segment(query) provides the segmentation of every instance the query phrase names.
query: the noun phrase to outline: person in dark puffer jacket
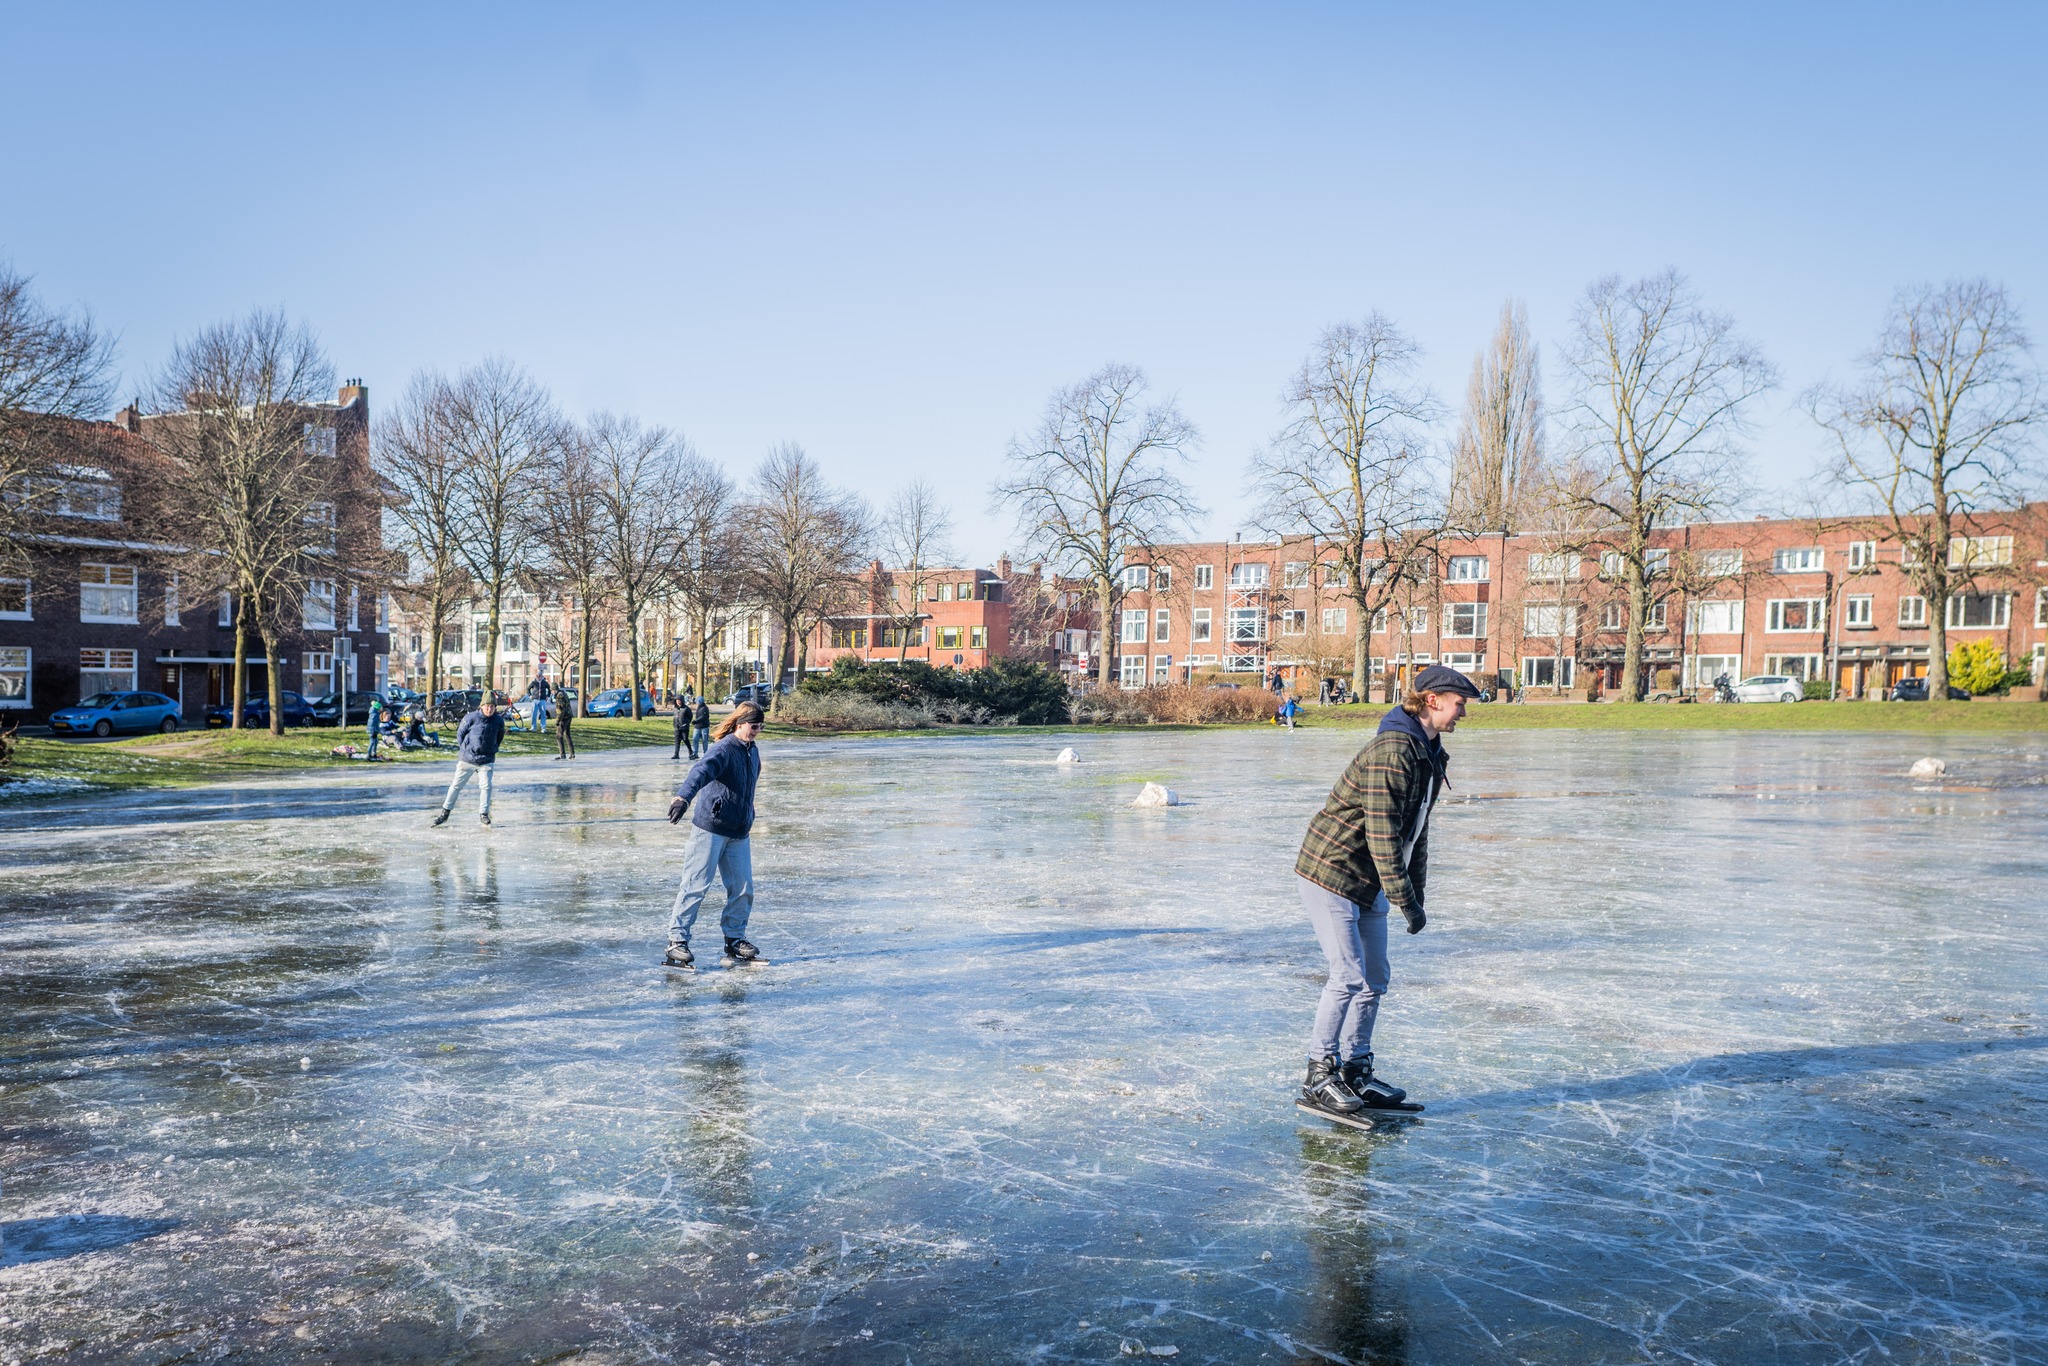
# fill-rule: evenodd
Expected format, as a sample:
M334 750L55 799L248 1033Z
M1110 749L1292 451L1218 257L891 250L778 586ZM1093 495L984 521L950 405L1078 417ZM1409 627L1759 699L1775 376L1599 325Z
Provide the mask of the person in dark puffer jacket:
M665 964L676 967L694 967L689 936L715 876L723 880L727 900L720 919L726 957L742 962L758 959L758 949L744 938L754 899L749 838L754 816L754 796L761 765L756 742L765 718L761 708L743 703L717 729L713 741L689 771L669 808L669 821L676 824L696 804L681 882L673 906Z
M497 712L494 697L486 689L478 709L464 716L457 733L458 758L457 771L451 782L441 807L431 822L435 827L446 822L460 793L473 777L479 779L481 796L479 824L486 827L491 825L490 813L496 756L505 735L505 717Z
M1328 973L1314 1025L1300 1106L1335 1118L1367 1111L1418 1111L1404 1091L1374 1076L1371 1044L1378 1008L1390 980L1387 941L1389 911L1399 909L1411 935L1424 929L1428 815L1447 782L1448 757L1439 737L1452 731L1478 690L1462 673L1441 664L1421 669L1402 704L1387 713L1372 740L1355 756L1308 827L1296 864L1298 894L1325 955Z

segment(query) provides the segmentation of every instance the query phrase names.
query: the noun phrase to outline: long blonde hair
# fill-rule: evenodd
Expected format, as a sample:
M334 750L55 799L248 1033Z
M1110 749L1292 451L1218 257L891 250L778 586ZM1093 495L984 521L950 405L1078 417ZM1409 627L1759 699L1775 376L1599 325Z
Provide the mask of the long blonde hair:
M722 740L729 737L741 724L761 724L765 718L764 713L758 705L750 702L740 704L713 732L713 740Z

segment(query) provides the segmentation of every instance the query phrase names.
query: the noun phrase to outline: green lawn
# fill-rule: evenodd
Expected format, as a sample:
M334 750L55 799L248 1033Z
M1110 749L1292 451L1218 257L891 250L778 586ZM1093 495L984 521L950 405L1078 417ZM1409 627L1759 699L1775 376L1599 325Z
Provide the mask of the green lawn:
M1501 703L1473 704L1460 728L1699 731L1963 732L1968 733L2048 731L2048 703L1982 698L1966 703L1803 702L1791 704L1667 704ZM1387 709L1385 704L1314 708L1306 714L1309 725L1376 726Z

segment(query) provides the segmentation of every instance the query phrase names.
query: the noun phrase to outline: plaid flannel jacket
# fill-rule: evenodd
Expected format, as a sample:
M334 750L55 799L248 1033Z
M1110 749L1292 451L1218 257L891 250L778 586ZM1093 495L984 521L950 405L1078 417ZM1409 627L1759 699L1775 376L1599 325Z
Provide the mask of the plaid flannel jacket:
M1395 910L1423 904L1427 867L1427 816L1446 779L1440 747L1427 744L1419 729L1392 725L1382 730L1354 757L1309 825L1296 864L1296 874L1363 907L1369 907L1382 890ZM1404 861L1403 845L1412 835L1414 846Z

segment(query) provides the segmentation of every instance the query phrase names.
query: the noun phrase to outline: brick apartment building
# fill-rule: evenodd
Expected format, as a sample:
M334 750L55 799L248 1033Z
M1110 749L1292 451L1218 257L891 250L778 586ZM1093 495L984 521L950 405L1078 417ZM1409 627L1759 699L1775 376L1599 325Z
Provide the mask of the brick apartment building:
M201 600L181 579L167 548L134 523L129 512L162 474L165 458L146 438L154 418L130 407L110 422L61 423L64 457L53 472L48 527L31 541L31 563L25 577L0 577L0 718L31 723L98 691L159 691L178 701L184 724L199 724L206 708L230 700L235 604L228 595ZM347 638L343 673L353 670L353 687L383 687L388 643L385 596L343 564L329 578L311 581L281 663L281 686L315 697L335 687L335 638ZM334 499L329 516L379 518L383 501L369 464L367 391L357 381L341 388L336 402L308 405L304 430L308 451L333 458ZM246 684L250 696L262 692L266 659L253 639Z
M848 608L819 624L808 642L806 666L811 671L829 670L836 659L845 656L876 662L915 658L939 667L978 668L1000 657L1044 663L1072 676L1086 677L1101 643L1092 594L1079 583L1045 574L1037 564L1020 571L1005 557L992 569L951 567L922 570L921 599L915 606L916 624L910 624L913 575L874 562L859 580Z
M1762 519L1675 527L1658 533L1644 652L1651 687L1704 688L1718 675L1783 674L1802 679L1833 679L1842 696L1872 696L1903 678L1924 676L1929 666L1927 607L1902 570L1902 549L1877 523ZM1440 661L1497 684L1542 690L1584 687L1592 673L1609 689L1620 683L1627 619L1618 559L1597 547L1562 549L1542 535L1493 535L1446 542L1432 572L1395 587L1368 626L1370 672L1375 679ZM1307 540L1241 541L1163 546L1125 569L1125 594L1113 633L1118 679L1127 688L1186 679L1202 671L1247 674L1314 691L1318 679L1350 675L1356 607L1345 594L1346 573L1330 550ZM1948 642L1995 640L2010 661L2029 661L2039 681L2048 649L2048 503L1959 522L1949 563L1970 573L1969 591L1949 603Z

